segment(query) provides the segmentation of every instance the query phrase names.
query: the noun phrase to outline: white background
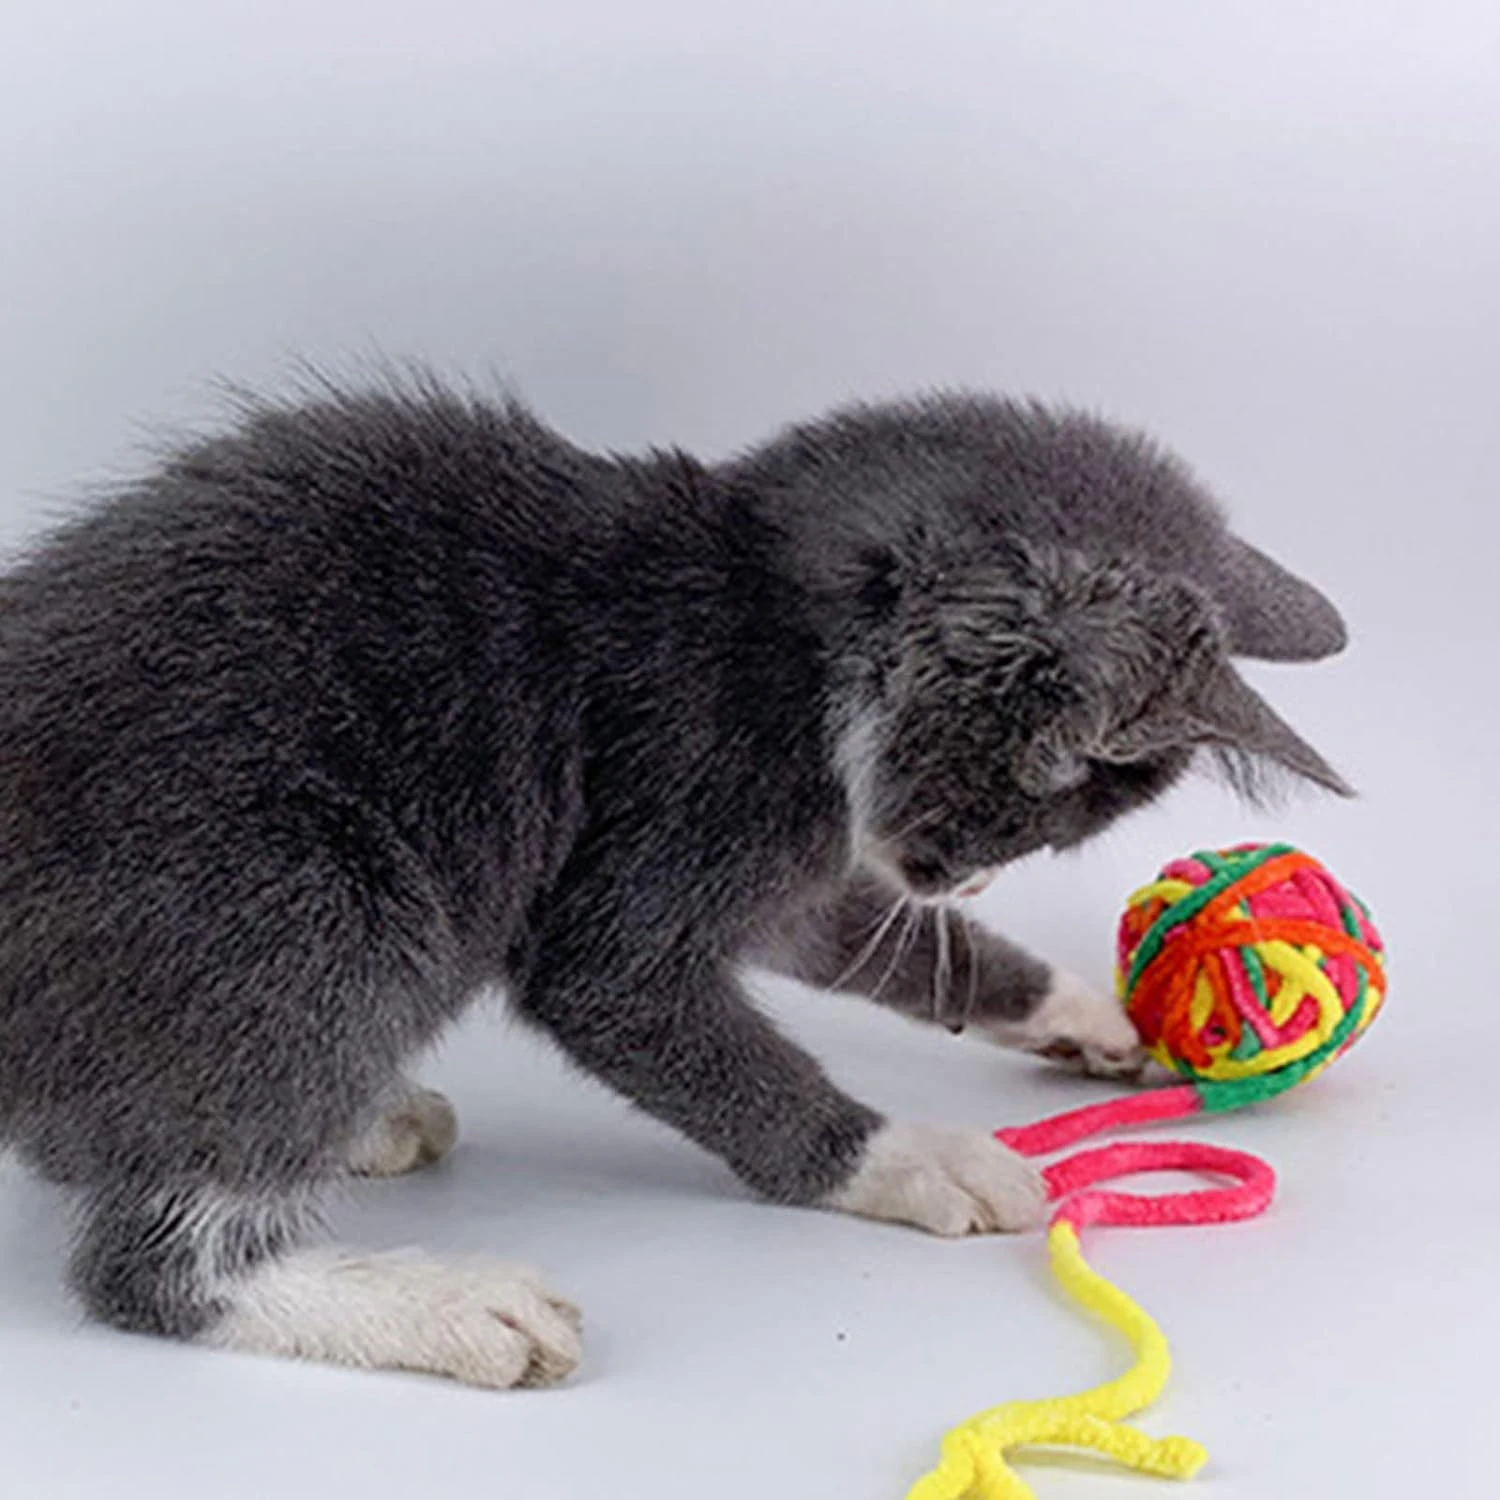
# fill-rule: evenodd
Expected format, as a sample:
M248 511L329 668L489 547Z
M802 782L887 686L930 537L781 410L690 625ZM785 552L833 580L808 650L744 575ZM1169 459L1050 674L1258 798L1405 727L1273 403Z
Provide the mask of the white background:
M841 398L955 383L1070 397L1154 428L1228 498L1246 534L1321 581L1348 611L1357 644L1335 664L1257 673L1270 694L1367 794L1352 806L1300 800L1271 818L1246 815L1213 786L1192 787L1079 856L1010 872L984 911L1044 952L1104 979L1118 899L1167 855L1203 844L1276 833L1311 846L1371 900L1392 944L1393 1002L1377 1030L1315 1090L1198 1133L1265 1152L1284 1175L1272 1216L1238 1228L1095 1236L1093 1258L1153 1308L1175 1337L1180 1367L1151 1430L1192 1432L1213 1449L1205 1496L1493 1495L1491 1378L1500 1350L1495 1291L1495 862L1496 479L1500 450L1500 9L1486 3L849 3L483 3L479 0L11 0L0 12L0 546L28 536L87 485L133 464L142 434L204 413L210 376L276 382L294 354L344 362L377 349L512 379L573 438L614 447L674 440L715 455ZM903 1495L948 1423L994 1400L1063 1391L1114 1372L1122 1354L1053 1296L1039 1240L943 1244L906 1231L750 1204L717 1166L582 1083L493 1019L475 1018L431 1069L460 1105L466 1139L449 1165L415 1180L358 1189L335 1217L345 1237L535 1258L586 1307L589 1360L570 1388L517 1396L206 1354L80 1326L56 1284L64 1228L48 1196L12 1171L0 1181L0 1485L17 1498L465 1494L545 1500L872 1500ZM1103 1092L837 1002L776 990L771 999L847 1084L892 1113L995 1126ZM1088 1464L1038 1462L1027 1469L1044 1498L1157 1493Z

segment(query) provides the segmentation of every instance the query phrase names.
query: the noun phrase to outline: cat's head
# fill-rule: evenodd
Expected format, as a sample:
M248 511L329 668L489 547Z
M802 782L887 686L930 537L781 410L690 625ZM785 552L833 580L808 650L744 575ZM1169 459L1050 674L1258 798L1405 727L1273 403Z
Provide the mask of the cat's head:
M1240 790L1251 793L1277 769L1344 793L1343 779L1239 676L1233 656L1300 661L1332 654L1346 641L1342 619L1321 593L1233 535L1219 506L1183 464L1148 439L1086 415L983 397L958 396L854 409L791 431L739 463L740 474L760 489L814 590L858 601L851 653L872 642L858 705L844 719L841 750L864 852L919 897L940 897L1033 850L1074 846L1172 785L1200 751L1214 752Z
M1284 771L1342 793L1348 790L1340 776L1233 669L1222 613L1202 588L1131 562L1091 560L1075 551L1043 545L1010 547L1003 564L955 565L907 582L899 603L898 647L879 694L847 732L845 757L856 788L862 850L917 897L943 897L1038 849L1069 849L1160 794L1181 776L1199 750L1214 752L1239 789L1252 794L1268 772Z

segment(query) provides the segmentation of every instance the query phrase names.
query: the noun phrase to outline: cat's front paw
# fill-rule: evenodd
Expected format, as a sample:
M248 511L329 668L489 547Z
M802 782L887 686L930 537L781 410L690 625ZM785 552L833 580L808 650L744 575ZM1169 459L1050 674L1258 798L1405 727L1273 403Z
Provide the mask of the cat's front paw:
M908 1223L944 1236L1031 1229L1044 1222L1047 1211L1046 1189L1039 1171L1029 1162L983 1131L912 1124L885 1124L869 1139L863 1159L852 1178L830 1200L830 1206L863 1216Z
M1005 1036L997 1038L1009 1045L1095 1077L1116 1079L1137 1079L1145 1069L1149 1058L1130 1019L1120 1002L1067 971L1054 969L1050 986L1037 1009L1021 1024L1007 1028Z

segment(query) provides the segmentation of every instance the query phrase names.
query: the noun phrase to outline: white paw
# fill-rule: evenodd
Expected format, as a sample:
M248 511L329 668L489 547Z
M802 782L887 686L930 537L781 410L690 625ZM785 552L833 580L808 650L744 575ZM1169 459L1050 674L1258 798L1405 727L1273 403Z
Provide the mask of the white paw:
M350 1170L362 1176L397 1176L442 1159L457 1140L457 1116L449 1100L439 1092L406 1084L390 1096L371 1125L351 1146L346 1156Z
M1042 1224L1047 1214L1046 1191L1037 1168L987 1133L972 1130L896 1123L883 1126L868 1142L864 1158L851 1180L830 1200L832 1207L865 1216L908 1223L948 1237L1001 1230L1025 1230Z
M1107 1078L1138 1078L1149 1060L1132 1023L1120 1002L1067 971L1054 970L1051 987L1036 1011L1024 1021L995 1028L995 1039L1006 1045L1035 1054L1090 1075Z
M568 1375L579 1362L581 1317L576 1307L548 1290L534 1271L486 1257L449 1263L414 1252L364 1254L335 1250L309 1250L269 1263L224 1291L229 1310L202 1338L220 1347L362 1367L426 1372L493 1389L552 1384Z

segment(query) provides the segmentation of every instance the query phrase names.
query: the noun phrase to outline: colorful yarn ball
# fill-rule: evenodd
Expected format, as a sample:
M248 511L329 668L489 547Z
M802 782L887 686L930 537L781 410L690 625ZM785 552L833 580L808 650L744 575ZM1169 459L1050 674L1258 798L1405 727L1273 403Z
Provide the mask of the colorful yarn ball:
M1204 1109L1224 1111L1270 1097L1318 1074L1347 1049L1373 1021L1385 998L1384 946L1367 910L1319 861L1285 844L1242 846L1176 860L1130 899L1119 926L1117 986L1128 1012L1152 1056L1196 1085Z

